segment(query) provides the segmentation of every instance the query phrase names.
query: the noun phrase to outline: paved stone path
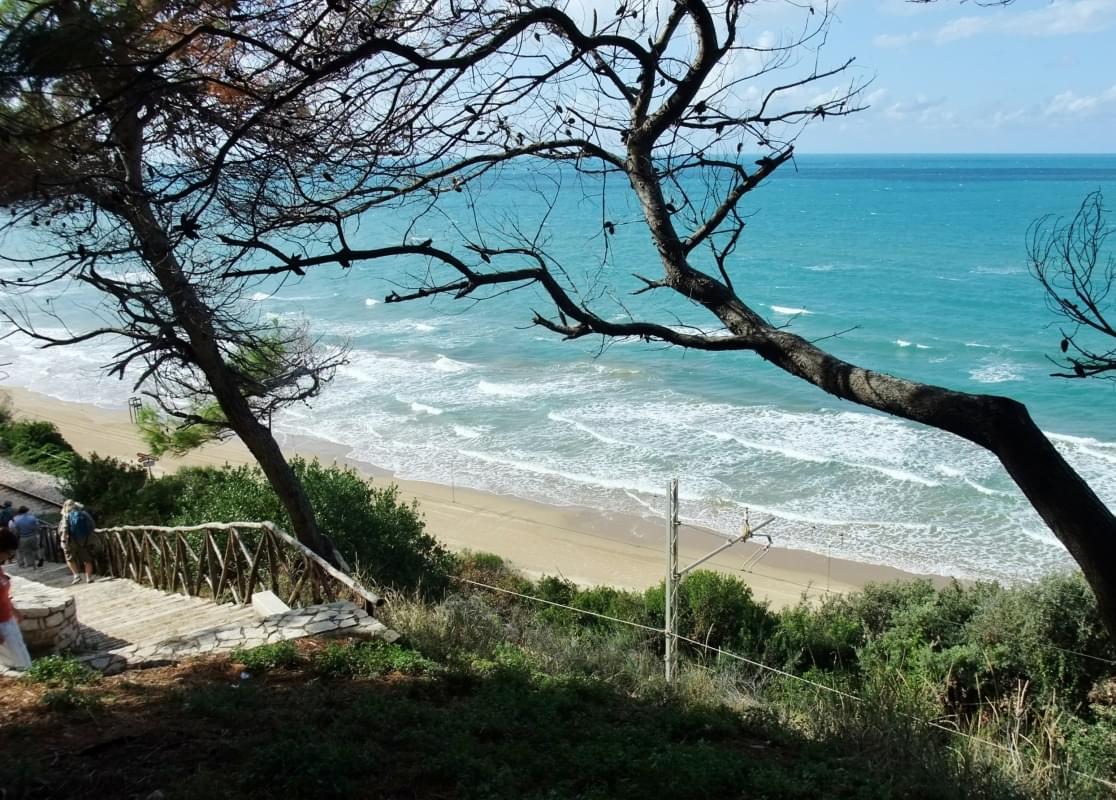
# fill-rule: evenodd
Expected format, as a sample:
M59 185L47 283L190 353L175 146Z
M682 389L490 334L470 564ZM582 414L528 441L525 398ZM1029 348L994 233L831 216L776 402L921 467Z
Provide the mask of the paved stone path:
M70 585L71 577L66 565L48 564L39 569L5 567L6 572L66 591L74 597L82 642L74 650L90 665L107 673L179 660L184 657L306 636L338 632L394 640L398 635L349 602L340 602L293 610L260 619L250 606L214 603L200 598L162 592L124 579L98 578L91 584Z

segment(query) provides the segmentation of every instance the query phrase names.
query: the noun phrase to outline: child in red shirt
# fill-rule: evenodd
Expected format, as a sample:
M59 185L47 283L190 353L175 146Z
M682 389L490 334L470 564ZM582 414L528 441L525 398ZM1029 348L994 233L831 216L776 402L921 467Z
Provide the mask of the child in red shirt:
M11 579L0 566L0 665L22 669L31 666L31 659L24 643L19 625L21 616L11 603ZM9 560L19 546L18 536L4 528L0 533L0 564Z

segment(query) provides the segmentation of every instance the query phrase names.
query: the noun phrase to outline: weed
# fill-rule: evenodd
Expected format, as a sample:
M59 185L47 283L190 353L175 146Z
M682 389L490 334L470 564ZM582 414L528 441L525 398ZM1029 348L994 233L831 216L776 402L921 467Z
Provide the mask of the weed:
M312 668L320 674L331 677L365 677L378 676L393 672L409 675L419 675L435 671L437 665L416 651L404 648L396 644L388 644L378 640L369 642L331 643L312 657Z
M293 643L289 641L282 641L271 644L262 645L252 648L235 648L230 655L231 659L241 663L250 672L262 672L271 670L292 668L302 663L302 659Z
M48 710L58 712L69 712L83 710L91 711L101 707L102 701L100 695L95 693L81 690L71 685L60 688L49 689L44 692L40 701Z
M50 655L33 661L31 666L22 674L25 680L45 685L52 688L63 687L68 689L76 686L94 683L99 679L100 674L75 658L61 655Z

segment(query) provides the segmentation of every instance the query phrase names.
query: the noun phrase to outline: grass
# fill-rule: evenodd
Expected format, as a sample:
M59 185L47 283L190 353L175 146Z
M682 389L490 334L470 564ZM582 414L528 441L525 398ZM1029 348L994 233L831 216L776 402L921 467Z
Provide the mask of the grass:
M634 697L598 679L541 672L537 656L505 646L474 668L431 668L426 659L408 648L355 642L328 644L299 642L294 659L267 657L276 666L242 680L243 654L106 678L100 684L103 702L87 715L41 715L38 697L4 697L14 682L0 683L5 719L0 738L5 751L21 753L20 759L0 759L0 781L11 797L148 796L157 789L168 798L332 797L562 800L568 798L623 800L665 796L680 798L900 798L1023 797L1015 792L977 793L927 752L921 763L891 764L862 744L839 737L808 738L784 727L768 713L688 702L678 696Z

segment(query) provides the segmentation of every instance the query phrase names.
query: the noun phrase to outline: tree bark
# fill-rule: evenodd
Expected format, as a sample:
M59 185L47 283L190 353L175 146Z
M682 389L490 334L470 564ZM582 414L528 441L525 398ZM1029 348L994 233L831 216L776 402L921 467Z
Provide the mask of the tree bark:
M769 344L755 348L764 359L835 396L961 436L994 454L1037 512L1077 562L1096 597L1101 617L1110 634L1116 639L1116 516L1067 462L1034 422L1024 405L1006 397L965 393L911 381L850 365L797 336L767 327ZM734 331L747 328L727 314L726 324Z
M779 368L839 398L961 436L995 454L1036 511L1077 562L1096 597L1101 617L1111 636L1116 640L1116 517L1068 463L1033 421L1024 405L1009 398L965 393L912 381L858 367L834 356L799 336L771 325L738 297L728 285L689 265L684 246L677 234L646 144L638 139L630 144L626 166L664 267L664 285L710 310L740 341L740 349L750 349Z
M175 317L189 339L193 361L203 373L215 398L225 415L228 424L254 456L290 518L291 525L298 540L332 563L337 563L333 548L328 546L317 525L315 515L303 488L268 428L257 419L236 383L235 375L222 358L209 311L177 261L165 232L145 202L133 198L128 204L127 215L140 243L143 254L171 305Z

